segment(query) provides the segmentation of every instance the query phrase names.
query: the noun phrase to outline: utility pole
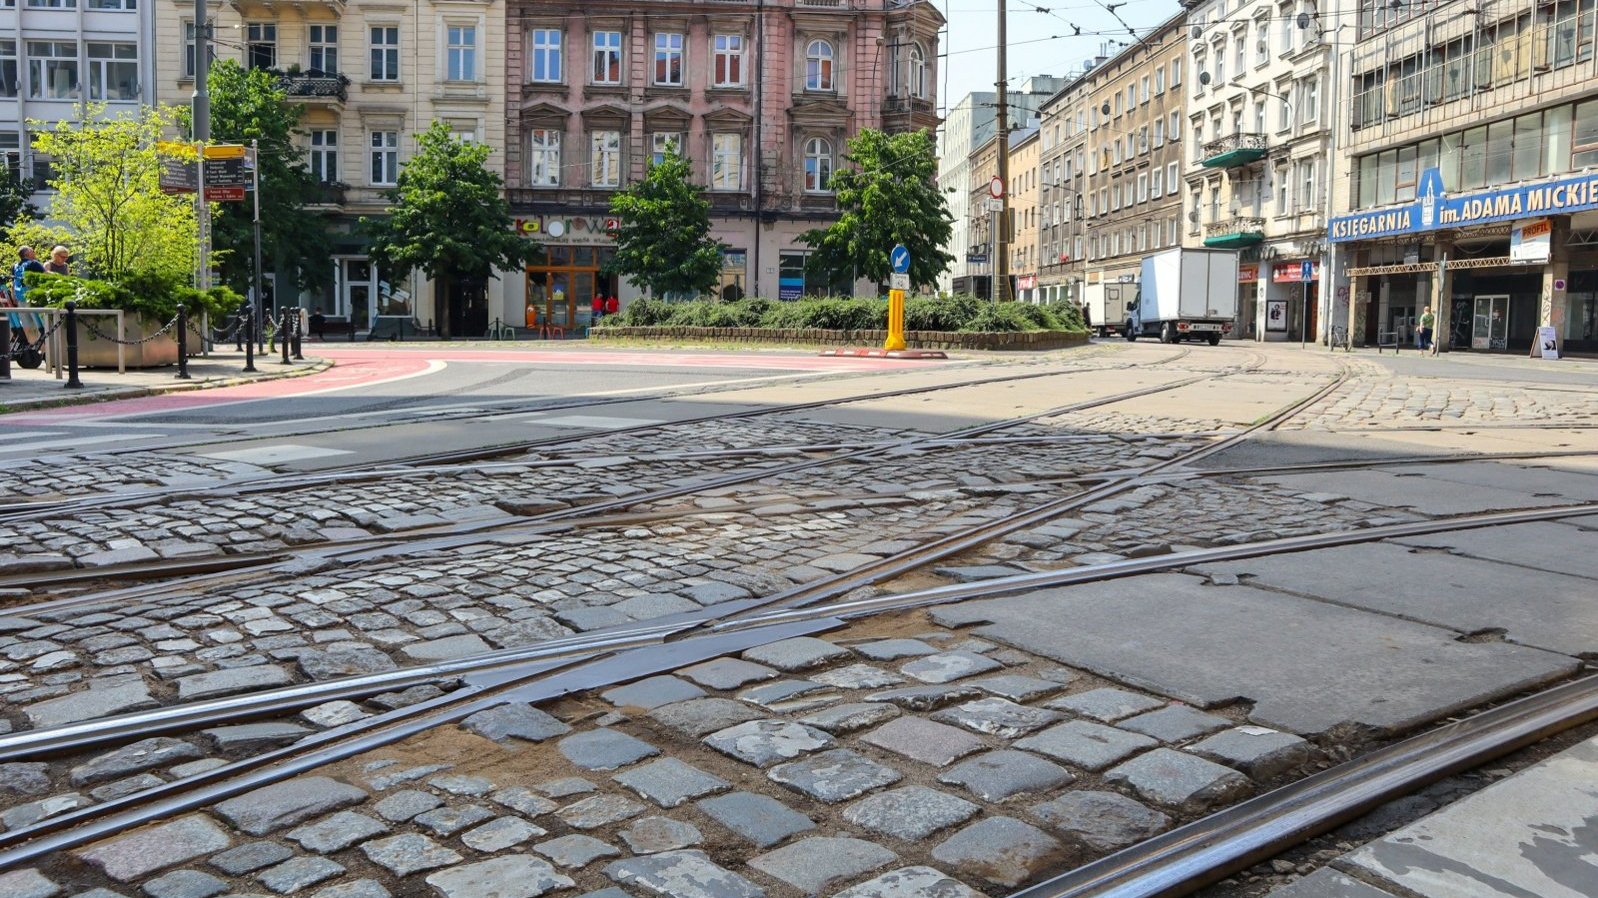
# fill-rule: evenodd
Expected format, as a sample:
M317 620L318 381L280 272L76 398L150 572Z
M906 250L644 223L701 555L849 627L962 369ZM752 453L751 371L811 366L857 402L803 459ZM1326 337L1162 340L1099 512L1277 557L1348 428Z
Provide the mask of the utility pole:
M192 136L200 155L199 170L199 188L196 192L197 212L200 243L195 285L198 289L207 290L210 286L211 225L209 205L204 198L204 178L205 170L204 145L210 141L210 102L208 86L209 55L210 49L207 0L194 0L194 64L195 88L192 99Z
M997 64L996 105L997 175L1003 186L996 230L994 235L995 257L992 264L995 275L995 289L992 296L994 303L1009 299L1010 189L1008 137L1009 128L1007 98L1007 0L997 0Z

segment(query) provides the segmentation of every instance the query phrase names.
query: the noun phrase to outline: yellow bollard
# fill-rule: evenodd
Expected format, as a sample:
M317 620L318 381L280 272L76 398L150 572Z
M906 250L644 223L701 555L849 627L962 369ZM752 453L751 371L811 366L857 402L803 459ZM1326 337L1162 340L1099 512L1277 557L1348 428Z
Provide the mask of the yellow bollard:
M902 351L907 347L904 335L904 313L905 291L898 289L891 289L889 293L888 322L887 336L884 345L884 351Z

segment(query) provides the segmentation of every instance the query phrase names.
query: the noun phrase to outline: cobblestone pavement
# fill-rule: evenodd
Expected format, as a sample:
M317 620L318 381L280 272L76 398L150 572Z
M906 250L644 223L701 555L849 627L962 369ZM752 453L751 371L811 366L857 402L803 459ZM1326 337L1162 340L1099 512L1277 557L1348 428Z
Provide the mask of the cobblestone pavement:
M1009 894L1015 887L1114 850L1343 757L1337 742L1256 726L1245 701L1200 709L905 612L531 707L516 702L277 785L14 870L0 870L0 895L189 896L290 894L324 898L490 895L925 898ZM1310 394L1342 370L1350 379L1283 430L1364 432L1423 395L1480 423L1581 425L1595 395L1579 389L1399 382L1368 359L1258 355L1258 370L1237 372L1251 358L1197 352L1165 366L1174 373L1229 370L1227 379L1012 427L999 434L1042 440L911 447L788 473L782 464L826 455L797 447L883 443L940 429L839 423L821 414L694 423L572 440L499 464L297 490L293 496L173 497L145 505L0 525L0 571L247 551L406 533L464 519L491 521L769 468L769 476L638 505L623 519L541 534L492 531L451 545L328 563L289 578L233 576L132 601L26 609L26 594L1 594L0 737L147 709L409 667L709 609L837 576L954 532L1081 491L1081 478L1171 460ZM1261 473L1146 481L885 586L889 590L1460 513L1372 486L1352 495ZM405 690L59 758L0 761L0 830L9 831L212 769L458 687L443 680ZM96 459L119 488L152 484L144 455ZM178 485L214 483L269 472L197 460ZM1540 486L1515 508L1561 503ZM1113 346L1093 361L1152 350ZM1103 388L1116 372L1081 372Z

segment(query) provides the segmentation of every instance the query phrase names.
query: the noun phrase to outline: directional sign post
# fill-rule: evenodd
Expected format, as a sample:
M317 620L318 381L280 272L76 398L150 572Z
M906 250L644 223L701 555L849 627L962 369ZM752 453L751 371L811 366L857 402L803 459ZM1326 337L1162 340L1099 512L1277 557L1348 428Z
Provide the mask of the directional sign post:
M884 351L903 351L906 347L904 332L904 312L905 292L909 286L909 271L911 263L910 251L903 244L894 246L889 256L893 273L889 299L888 330L884 345Z

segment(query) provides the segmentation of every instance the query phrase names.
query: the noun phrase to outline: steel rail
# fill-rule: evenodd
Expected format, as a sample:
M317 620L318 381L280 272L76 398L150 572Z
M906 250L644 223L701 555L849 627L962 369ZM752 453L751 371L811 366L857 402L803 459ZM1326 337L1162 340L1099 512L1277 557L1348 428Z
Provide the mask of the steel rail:
M1598 676L1588 676L1450 723L1251 799L1036 885L1011 894L1008 898L1177 898L1259 863L1359 816L1381 804L1457 772L1474 767L1598 718Z

